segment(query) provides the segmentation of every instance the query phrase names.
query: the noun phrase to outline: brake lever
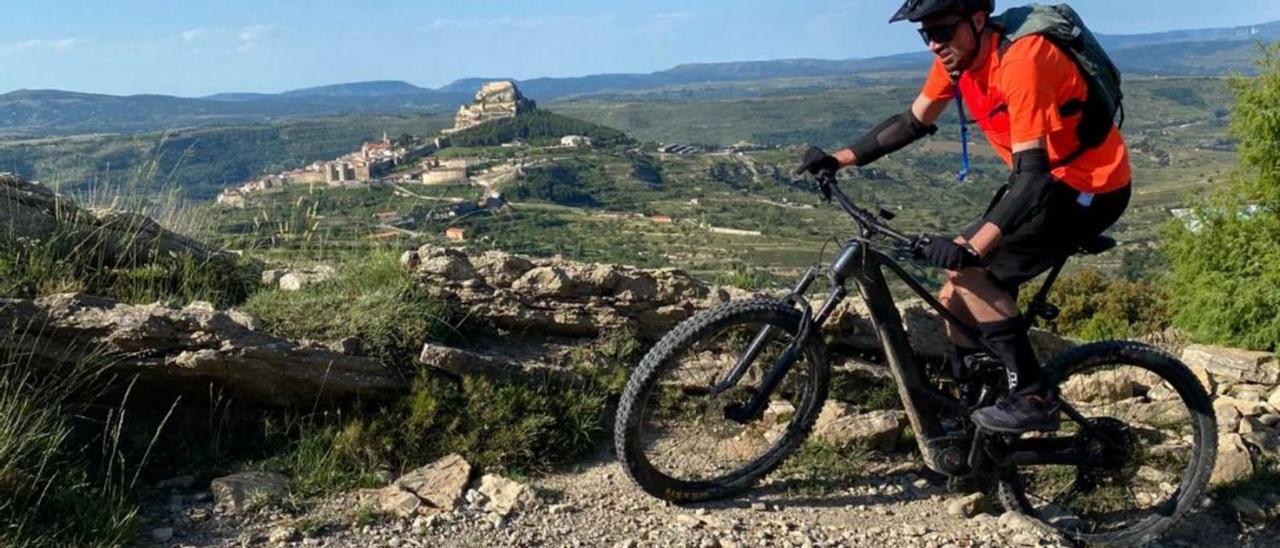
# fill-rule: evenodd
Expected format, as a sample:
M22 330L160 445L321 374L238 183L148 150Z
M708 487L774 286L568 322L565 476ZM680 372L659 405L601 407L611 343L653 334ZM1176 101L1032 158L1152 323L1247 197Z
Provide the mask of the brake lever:
M831 203L833 198L831 185L835 178L835 173L820 173L814 176L819 190L822 196L820 201L827 203Z

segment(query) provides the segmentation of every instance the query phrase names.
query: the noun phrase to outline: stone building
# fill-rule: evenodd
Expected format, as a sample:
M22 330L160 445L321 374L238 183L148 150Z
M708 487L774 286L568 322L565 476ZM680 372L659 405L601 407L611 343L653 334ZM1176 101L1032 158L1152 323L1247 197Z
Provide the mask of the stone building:
M355 168L351 163L338 161L327 162L324 167L326 178L326 183L332 186L340 186L345 183L357 181Z
M461 106L455 118L455 127L444 132L449 134L493 120L508 118L536 110L536 103L522 95L513 81L496 81L485 83L476 95L472 104Z
M589 137L576 135L567 135L562 137L560 143L562 147L579 148L583 148L592 146L592 142Z
M429 185L468 184L470 180L467 172L468 162L464 159L448 159L444 160L434 157L429 157L421 160L419 165L422 171L421 178L422 184Z

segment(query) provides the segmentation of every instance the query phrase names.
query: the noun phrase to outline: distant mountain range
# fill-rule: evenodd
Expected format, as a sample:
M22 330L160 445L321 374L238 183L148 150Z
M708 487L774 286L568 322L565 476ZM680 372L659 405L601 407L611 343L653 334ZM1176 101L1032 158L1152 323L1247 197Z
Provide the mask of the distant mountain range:
M115 96L52 90L20 90L0 95L0 136L40 136L103 132L128 133L197 125L259 122L290 117L374 113L448 112L469 101L483 82L505 78L464 78L435 90L400 81L372 81L321 86L278 93L223 93L195 99L158 95ZM517 81L524 94L536 100L547 101L573 96L643 90L690 84L758 81L785 78L821 78L923 70L931 60L927 51L871 58L838 60L806 59L687 64L652 73L604 74L565 78L539 78ZM1146 34L1098 36L1123 72L1130 75L1213 76L1251 71L1258 41L1280 41L1280 21L1242 27L1187 30Z

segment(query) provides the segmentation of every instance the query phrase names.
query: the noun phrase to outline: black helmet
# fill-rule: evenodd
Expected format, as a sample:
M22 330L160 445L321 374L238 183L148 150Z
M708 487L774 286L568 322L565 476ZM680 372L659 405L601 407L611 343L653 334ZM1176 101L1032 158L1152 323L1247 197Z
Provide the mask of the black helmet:
M949 10L954 10L966 13L975 13L981 11L990 12L994 10L994 0L906 0L901 7L890 20L890 23L906 20L917 22L932 15Z

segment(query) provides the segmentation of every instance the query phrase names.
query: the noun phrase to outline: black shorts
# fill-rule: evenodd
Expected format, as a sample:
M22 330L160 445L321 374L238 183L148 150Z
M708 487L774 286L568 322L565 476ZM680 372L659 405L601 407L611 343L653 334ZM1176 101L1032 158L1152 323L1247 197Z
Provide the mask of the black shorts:
M1059 181L1054 181L1047 208L1009 234L1003 235L995 252L987 258L988 271L1000 286L1015 295L1021 285L1035 278L1079 250L1081 243L1102 233L1117 221L1128 206L1131 195L1131 185L1105 194L1094 195L1089 206L1082 205L1080 192ZM962 234L970 239L985 222L981 219ZM1003 188L988 208L988 213L1003 195Z

